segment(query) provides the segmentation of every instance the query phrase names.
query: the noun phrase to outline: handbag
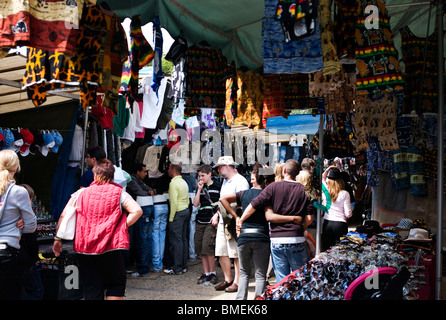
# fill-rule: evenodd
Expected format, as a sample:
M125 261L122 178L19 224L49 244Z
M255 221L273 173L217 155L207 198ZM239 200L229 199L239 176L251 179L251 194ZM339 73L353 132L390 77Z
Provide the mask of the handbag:
M76 206L77 200L79 196L82 191L81 191L76 197L73 204L65 209L66 210L65 215L60 224L56 234L56 237L66 240L72 240L74 239L76 224Z

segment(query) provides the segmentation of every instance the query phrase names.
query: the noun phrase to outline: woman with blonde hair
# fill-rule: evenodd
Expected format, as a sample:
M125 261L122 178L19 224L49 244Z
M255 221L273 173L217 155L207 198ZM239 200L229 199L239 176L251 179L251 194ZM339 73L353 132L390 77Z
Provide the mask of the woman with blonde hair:
M284 179L283 172L283 168L284 164L283 162L279 162L275 164L274 170L275 182L280 181L282 181Z
M21 233L32 233L36 230L37 222L36 217L32 209L31 204L27 190L23 187L15 184L14 174L20 170L20 163L17 154L11 150L2 150L0 153L0 300L8 300L13 299L19 284L20 278L19 268L16 267L17 259L17 255L20 248ZM23 217L23 228L21 229L17 226L17 222Z
M303 158L301 165L301 169L299 173L296 177L296 181L304 185L307 193L311 200L317 200L319 189L317 183L316 184L317 176L314 172L314 168L315 170L317 164L316 161L310 158Z
M65 215L66 209L72 205L77 198L76 209L76 226L74 242L74 249L79 255L79 263L80 277L83 281L84 296L86 300L104 300L104 291L107 300L121 300L125 294L126 280L125 266L122 251L129 249L129 238L128 227L134 224L142 214L142 209L138 204L127 192L123 191L121 186L113 182L114 176L114 165L107 159L100 159L93 168L94 182L86 188L82 188L72 195L59 219L58 228ZM57 257L62 251L62 239L54 237L53 251Z
M322 176L322 180L328 192L328 196L323 192L323 202L328 210L325 212L324 217L323 229L322 231L323 235L322 242L324 251L337 244L342 236L348 233L348 220L352 215L353 208L350 199L350 194L345 189L345 184L340 170L333 165L325 170Z

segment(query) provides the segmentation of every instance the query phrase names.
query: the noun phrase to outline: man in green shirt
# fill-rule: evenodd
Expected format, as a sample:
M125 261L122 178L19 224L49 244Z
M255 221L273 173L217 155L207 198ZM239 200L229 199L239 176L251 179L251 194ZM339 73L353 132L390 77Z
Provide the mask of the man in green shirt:
M169 202L170 206L169 223L169 247L174 263L172 267L164 270L165 273L178 275L186 272L188 253L187 226L190 218L189 201L189 189L187 183L181 176L182 168L181 164L170 163L168 170L168 175L172 178L169 187Z

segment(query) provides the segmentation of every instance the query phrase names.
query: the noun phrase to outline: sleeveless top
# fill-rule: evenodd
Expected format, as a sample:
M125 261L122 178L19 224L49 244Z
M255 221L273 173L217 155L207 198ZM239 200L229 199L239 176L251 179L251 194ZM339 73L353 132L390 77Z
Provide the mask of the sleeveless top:
M74 244L74 250L79 253L88 254L101 254L112 250L125 249L129 249L129 236L127 226L127 215L122 212L120 199L122 191L122 187L114 183L108 183L99 185L94 182L79 195L77 203L76 230Z

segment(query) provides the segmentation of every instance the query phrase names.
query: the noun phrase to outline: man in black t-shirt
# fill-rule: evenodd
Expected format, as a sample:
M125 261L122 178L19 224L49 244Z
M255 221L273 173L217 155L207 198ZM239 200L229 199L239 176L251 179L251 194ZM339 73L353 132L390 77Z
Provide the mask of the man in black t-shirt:
M212 180L212 166L204 164L197 169L199 180L197 187L197 192L193 201L193 205L199 208L196 218L196 227L194 239L196 253L200 255L203 266L203 274L198 278L197 284L212 285L217 282L217 278L215 268L215 246L216 228L218 224L218 213L215 213L211 204L219 201L221 185L218 183Z

